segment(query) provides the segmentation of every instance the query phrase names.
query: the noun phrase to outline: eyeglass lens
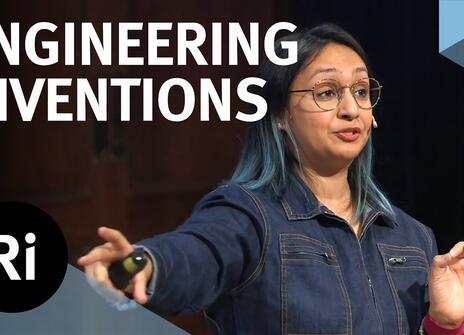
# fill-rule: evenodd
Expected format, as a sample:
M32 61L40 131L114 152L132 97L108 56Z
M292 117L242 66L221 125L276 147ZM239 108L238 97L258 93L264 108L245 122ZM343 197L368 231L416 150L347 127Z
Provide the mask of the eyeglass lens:
M319 83L315 86L313 92L315 101L320 108L328 110L335 109L343 97L345 92L342 86L339 82L332 80L327 80ZM372 78L366 78L352 84L350 90L352 95L355 99L359 107L365 109L369 109L376 104L380 96L380 87L378 82Z

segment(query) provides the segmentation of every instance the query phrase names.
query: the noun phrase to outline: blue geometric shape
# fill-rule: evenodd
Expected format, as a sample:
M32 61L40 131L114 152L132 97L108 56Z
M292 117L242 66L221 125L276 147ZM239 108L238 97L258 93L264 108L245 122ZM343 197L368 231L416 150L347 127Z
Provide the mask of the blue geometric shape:
M464 39L446 49L441 52L441 54L459 65L463 67L464 67Z
M138 305L127 302L125 305L116 305L108 303L111 291L106 292L104 297L101 295L103 291L101 287L96 290L89 285L85 274L69 264L65 278L60 288L46 303L32 310L21 313L0 313L0 334L23 335L28 334L41 335L70 334L74 335L103 334L119 335L128 334L144 334L179 335L187 335L187 333L154 313Z
M464 66L464 45L461 40L464 40L464 0L439 0L439 52L441 54L459 65Z

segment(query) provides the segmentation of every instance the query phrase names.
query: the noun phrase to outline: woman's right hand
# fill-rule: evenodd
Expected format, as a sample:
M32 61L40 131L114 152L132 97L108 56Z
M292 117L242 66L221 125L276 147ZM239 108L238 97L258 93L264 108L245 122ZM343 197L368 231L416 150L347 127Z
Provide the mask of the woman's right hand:
M149 258L145 268L135 275L131 281L131 284L126 288L124 292L115 288L110 279L108 273L108 269L111 263L126 257L134 250L132 246L121 232L117 230L105 227L100 227L97 232L100 237L107 241L105 244L95 247L87 254L78 259L78 264L84 267L87 275L102 283L109 288L119 291L121 294L130 293L138 303L145 304L148 300L146 292L147 286L152 276L153 270L153 264Z

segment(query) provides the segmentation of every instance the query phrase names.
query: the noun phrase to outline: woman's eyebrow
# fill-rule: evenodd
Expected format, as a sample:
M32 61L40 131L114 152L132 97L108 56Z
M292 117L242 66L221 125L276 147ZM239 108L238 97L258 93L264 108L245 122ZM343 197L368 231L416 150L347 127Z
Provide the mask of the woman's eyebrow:
M310 75L309 79L313 78L316 75L320 73L332 73L330 72L343 73L339 69L331 67L332 68L319 68L315 69L311 75ZM356 67L352 72L352 74L363 72L369 73L366 67Z
M368 73L368 71L366 67L357 67L359 68L355 68L352 72L353 74L361 72L365 72Z
M341 73L341 71L335 68L316 68L313 72L309 77L309 79L313 78L316 75L320 73L327 73L334 72Z

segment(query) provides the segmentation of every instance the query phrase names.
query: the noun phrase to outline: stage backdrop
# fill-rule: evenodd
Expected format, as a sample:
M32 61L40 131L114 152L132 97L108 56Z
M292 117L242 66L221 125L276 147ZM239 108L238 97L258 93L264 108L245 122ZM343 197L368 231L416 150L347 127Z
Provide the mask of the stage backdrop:
M370 58L375 76L384 87L380 104L375 111L379 127L374 134L376 153L375 171L377 178L394 203L434 229L441 253L464 236L464 135L463 68L438 53L438 1L372 1L303 0L299 1L216 1L210 0L188 1L92 1L20 0L1 4L0 17L2 25L17 21L27 27L39 21L49 21L61 26L66 22L92 22L97 28L101 22L147 22L151 21L198 22L209 28L211 22L240 22L245 26L250 22L259 22L263 31L276 21L290 21L301 27L326 22L338 23L359 38ZM75 265L79 255L100 242L96 235L96 227L106 225L124 231L132 241L171 230L185 220L200 197L230 176L242 146L245 124L238 121L220 122L216 116L211 122L200 122L198 107L186 122L171 123L155 112L154 122L141 122L142 98L134 94L131 107L132 121L125 123L118 120L119 98L109 96L110 110L114 111L107 122L90 121L66 123L46 121L46 99L41 99L33 121L29 123L21 122L15 105L9 105L9 121L0 123L0 150L2 157L0 168L0 200L15 200L29 202L44 209L53 216L64 232L68 243L71 264ZM256 75L256 68L245 64L243 57L239 59L239 66L120 67L110 66L67 67L60 65L44 68L30 65L22 52L21 66L7 66L5 58L1 58L1 77L19 77L26 92L30 92L35 77L85 77L91 80L100 77L153 77L156 85L172 77L182 77L193 83L197 95L199 78L209 77L217 81L221 78L231 78L233 88L242 78ZM203 317L199 315L192 317L179 317L169 319L193 334L207 334ZM234 95L232 101L233 111L246 108ZM179 109L184 100L173 97L169 102L174 109ZM44 33L45 39L54 37ZM142 47L139 54L147 54Z

